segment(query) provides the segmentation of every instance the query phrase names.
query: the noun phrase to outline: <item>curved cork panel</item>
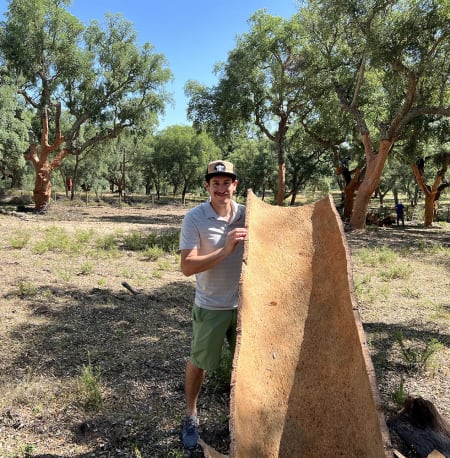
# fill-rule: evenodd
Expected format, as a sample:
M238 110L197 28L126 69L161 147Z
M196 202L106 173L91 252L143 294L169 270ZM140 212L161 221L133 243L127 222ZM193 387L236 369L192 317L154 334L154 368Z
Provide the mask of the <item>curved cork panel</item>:
M231 440L230 456L239 458L290 457L392 457L392 452L375 382L375 378L353 292L349 253L343 234L342 225L330 197L311 205L289 208L267 205L249 191L247 202L247 219L248 231L241 282L241 303L238 328L238 340L232 375L231 410L230 424Z

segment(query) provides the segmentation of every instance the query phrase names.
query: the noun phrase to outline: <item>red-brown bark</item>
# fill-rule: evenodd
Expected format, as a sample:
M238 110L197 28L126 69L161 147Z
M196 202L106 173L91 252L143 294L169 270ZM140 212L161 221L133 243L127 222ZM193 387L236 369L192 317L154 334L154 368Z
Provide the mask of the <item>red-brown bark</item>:
M434 216L437 210L438 200L438 190L440 185L442 181L443 175L439 173L436 177L434 182L432 186L427 186L423 180L423 176L416 163L412 167L412 169L414 174L417 182L423 193L425 198L425 204L424 225L429 228L432 224Z
M348 182L346 179L346 185L344 189L344 204L343 215L345 220L349 220L352 214L355 195L360 185L360 181L361 169L362 168L358 167L353 170L348 172L350 180ZM338 175L343 174L343 167L340 166L336 168L336 172Z
M384 166L389 152L392 146L393 142L389 140L381 140L377 154L373 151L372 142L369 134L367 133L362 136L365 151L366 163L366 167L364 179L359 186L354 202L354 206L351 218L349 224L350 229L365 229L366 216L371 197L379 184Z
M39 153L36 142L31 140L29 151L24 157L32 163L35 170L35 184L33 192L33 198L35 205L35 210L39 212L44 211L49 206L51 195L51 178L53 171L60 167L63 160L70 152L66 149L62 149L50 160L51 153L57 151L64 142L64 137L61 132L59 123L61 112L60 106L57 106L55 123L56 129L54 142L50 145L49 140L49 128L47 107L44 108L42 114L42 135Z

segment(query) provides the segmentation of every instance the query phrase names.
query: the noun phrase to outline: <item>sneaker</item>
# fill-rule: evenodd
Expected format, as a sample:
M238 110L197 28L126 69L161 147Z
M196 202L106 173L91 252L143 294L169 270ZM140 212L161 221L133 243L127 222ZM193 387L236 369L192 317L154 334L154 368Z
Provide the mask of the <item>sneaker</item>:
M186 449L193 449L197 447L199 437L199 433L198 429L199 423L197 416L186 416L183 422L182 434L182 438L183 444Z

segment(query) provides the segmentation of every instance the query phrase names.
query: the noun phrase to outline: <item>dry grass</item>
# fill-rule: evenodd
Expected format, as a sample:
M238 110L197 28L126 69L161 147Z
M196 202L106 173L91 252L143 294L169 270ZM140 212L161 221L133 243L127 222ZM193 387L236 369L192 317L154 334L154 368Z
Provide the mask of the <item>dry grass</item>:
M0 215L1 239L1 271L0 390L0 457L181 457L186 455L179 442L179 426L184 412L183 389L183 372L190 341L190 310L194 288L193 280L181 276L177 254L166 254L156 260L143 252L126 250L123 246L125 236L133 232L177 230L186 209L178 206L130 207L69 207L58 204L46 215ZM450 359L449 250L449 228L422 229L409 226L406 230L394 228L347 235L354 262L356 289L387 418L397 411L401 390L430 399L450 421L449 363ZM228 447L228 389L225 376L220 373L207 379L201 397L202 439L223 453ZM406 347L422 351L421 346L434 337L442 344L422 371L408 369L394 336L395 331L402 331ZM134 296L121 285L125 280L140 293ZM51 245L52 234L63 243ZM385 265L382 256L392 256ZM381 253L375 254L373 246L378 246ZM203 456L199 450L190 456ZM370 260L381 255L375 263Z

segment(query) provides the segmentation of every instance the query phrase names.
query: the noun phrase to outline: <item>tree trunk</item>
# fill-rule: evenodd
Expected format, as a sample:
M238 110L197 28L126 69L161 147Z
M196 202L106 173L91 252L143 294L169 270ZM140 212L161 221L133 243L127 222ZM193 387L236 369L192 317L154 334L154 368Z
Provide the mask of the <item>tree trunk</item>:
M381 140L377 155L372 151L372 143L369 134L364 134L362 139L364 146L367 166L366 167L364 179L359 186L355 199L353 212L349 224L349 228L353 230L365 228L366 216L371 197L379 184L386 159L393 142L389 140Z
M432 186L427 186L423 180L423 174L416 163L412 167L412 169L418 184L424 194L425 198L425 206L424 225L428 227L432 226L433 220L435 214L438 201L437 197L439 188L442 182L443 174L439 172Z
M276 145L277 149L278 167L278 183L277 198L276 202L278 206L284 206L285 195L286 191L286 172L285 149L285 144L287 128L287 117L282 117L279 123L278 131L274 138Z
M424 225L427 227L431 227L432 225L435 212L435 194L437 193L430 192L425 195L425 206Z
M279 163L278 170L278 185L277 198L276 202L278 206L282 206L284 205L285 193L285 177L286 167L284 161L283 163Z
M182 205L185 205L186 201L187 187L187 185L185 185L182 190L181 197L181 201Z
M352 215L355 195L360 185L360 181L361 169L362 168L358 167L351 172L351 173L355 172L352 178L350 174L350 181L344 180L346 181L346 185L344 189L344 206L343 215L345 220L349 220ZM337 171L338 174L342 173L342 168L338 166Z
M293 190L292 193L290 202L290 206L294 206L296 201L297 194L297 190Z
M33 198L35 205L35 210L38 212L45 212L48 208L50 204L52 186L51 185L51 175L50 164L46 162L42 164L40 162L35 168L36 172L35 177L35 184L33 192Z
M49 205L51 196L51 178L53 171L59 168L63 159L69 154L69 150L65 149L61 151L49 162L49 155L58 149L64 141L64 137L61 133L60 124L61 107L57 104L55 116L55 140L53 144L49 144L48 139L49 135L48 116L47 107L44 107L42 113L42 136L40 148L40 157L38 154L37 145L30 133L30 145L29 152L24 155L25 159L31 161L35 170L35 185L33 193L33 197L35 204L35 210L38 212L44 212Z

